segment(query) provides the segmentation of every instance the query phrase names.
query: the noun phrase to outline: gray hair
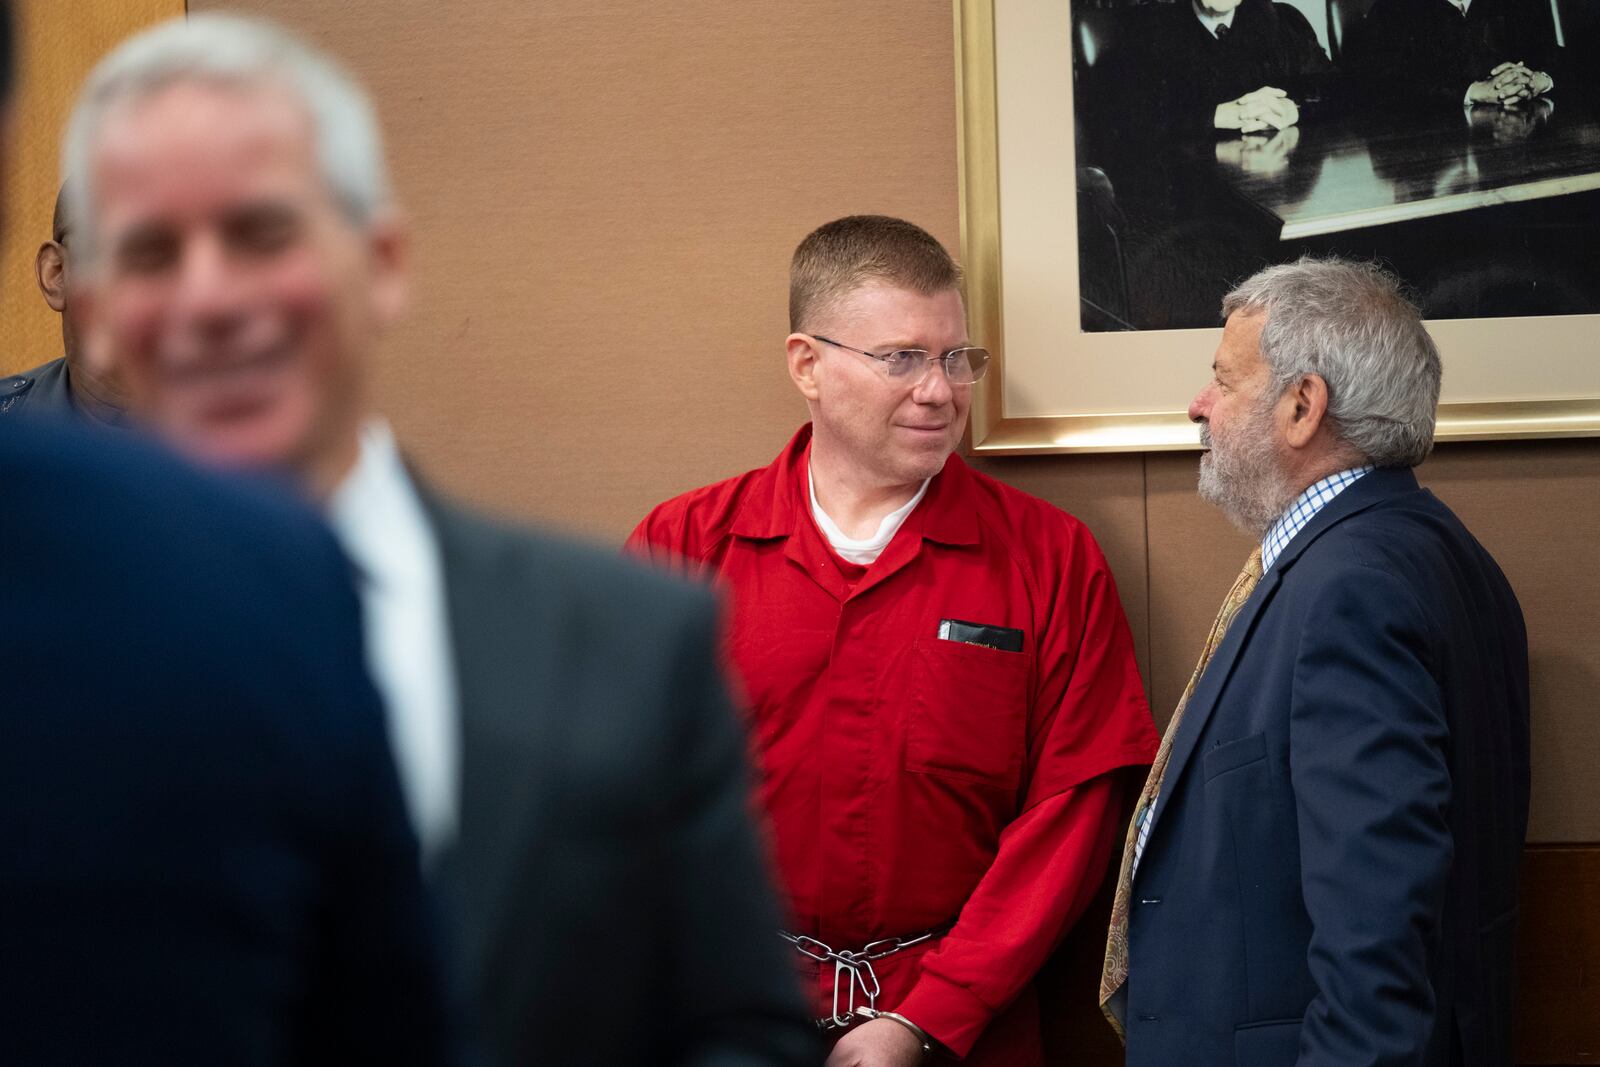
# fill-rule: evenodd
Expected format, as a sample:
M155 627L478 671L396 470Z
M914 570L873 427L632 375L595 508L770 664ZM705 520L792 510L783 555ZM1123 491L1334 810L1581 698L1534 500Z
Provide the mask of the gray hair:
M1340 441L1380 468L1418 465L1431 451L1441 376L1441 362L1437 347L1423 325L1420 309L1404 294L1400 279L1375 264L1305 257L1294 263L1269 267L1246 280L1223 299L1224 318L1238 312L1267 314L1260 343L1277 395L1306 374L1321 375L1329 389L1329 413Z
M156 93L176 83L195 81L238 87L272 86L288 91L306 111L314 128L318 165L337 206L354 225L365 226L390 200L390 187L378 124L368 96L338 64L269 22L229 15L201 14L169 20L126 40L97 64L81 90L68 124L62 151L62 172L71 196L70 213L86 236L93 235L93 155L108 114L119 105Z

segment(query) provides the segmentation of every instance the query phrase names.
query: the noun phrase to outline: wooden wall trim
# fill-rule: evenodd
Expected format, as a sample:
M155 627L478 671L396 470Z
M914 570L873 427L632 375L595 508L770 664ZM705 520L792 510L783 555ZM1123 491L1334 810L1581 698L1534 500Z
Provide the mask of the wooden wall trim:
M1518 957L1516 1032L1517 1063L1528 1065L1600 1065L1600 845L1530 847L1524 855Z
M185 11L184 0L81 0L72 4L53 0L23 0L12 5L17 22L20 80L15 101L10 182L5 184L4 233L0 235L0 378L62 355L59 317L45 305L35 282L34 265L37 247L50 237L50 224L59 178L60 133L83 78L106 51L132 32Z

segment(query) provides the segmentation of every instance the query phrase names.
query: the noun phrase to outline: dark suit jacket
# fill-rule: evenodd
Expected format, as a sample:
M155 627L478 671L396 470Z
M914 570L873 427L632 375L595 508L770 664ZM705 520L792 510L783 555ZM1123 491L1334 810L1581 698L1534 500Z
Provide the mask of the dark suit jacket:
M1465 18L1448 0L1377 0L1348 44L1349 69L1362 83L1367 93L1386 106L1460 106L1471 82L1486 78L1492 68L1502 62L1519 60L1532 69L1548 72L1560 83L1565 76L1554 69L1557 58L1549 4L1543 0L1472 0Z
M1371 472L1327 505L1291 543L1238 615L1196 688L1177 735L1150 837L1132 889L1127 1061L1130 1067L1287 1067L1295 1063L1379 1066L1508 1065L1518 861L1527 821L1529 739L1526 641L1520 609L1499 568L1456 518L1404 469Z
M1263 0L1244 0L1236 10L1229 34L1221 41L1201 24L1188 0L1133 7L1124 12L1128 22L1115 55L1108 57L1107 81L1099 83L1095 108L1103 127L1112 128L1131 138L1236 136L1230 131L1214 131L1213 120L1216 106L1267 85L1285 90L1302 108L1317 106L1330 89L1333 68L1307 19L1291 5Z
M716 666L715 607L710 594L589 548L496 525L424 493L441 549L460 701L463 769L459 838L440 858L439 880L455 915L455 950L468 1000L496 1063L624 1066L648 1064L796 1064L820 1062L783 947L764 858L753 832L742 737Z
M357 603L342 555L314 517L279 499L203 476L130 437L24 422L0 422L0 560L0 628L6 652L0 694L0 1060L15 1064L246 1065L444 1062L443 991L417 864L376 694L363 672Z
M1213 164L1196 165L1195 151L1210 157L1218 140L1237 139L1239 132L1214 128L1215 107L1267 85L1285 90L1301 109L1301 125L1316 124L1338 109L1337 75L1306 18L1290 5L1262 0L1242 0L1225 41L1218 41L1198 20L1188 0L1135 6L1116 13L1126 19L1115 48L1084 82L1077 107L1084 139L1081 161L1105 168L1136 234L1152 227L1174 239L1182 232L1171 227L1218 217L1218 190L1205 177ZM1180 291L1198 274L1227 278L1249 274L1258 264L1256 251L1238 252L1242 236L1225 228L1201 233L1199 251L1172 251L1157 259L1179 258ZM1172 302L1164 297L1152 301L1156 306ZM1293 182L1298 171L1291 169L1286 178Z
M69 389L68 370L65 358L60 357L24 372L0 379L0 416L27 410L33 413L70 414L74 410Z

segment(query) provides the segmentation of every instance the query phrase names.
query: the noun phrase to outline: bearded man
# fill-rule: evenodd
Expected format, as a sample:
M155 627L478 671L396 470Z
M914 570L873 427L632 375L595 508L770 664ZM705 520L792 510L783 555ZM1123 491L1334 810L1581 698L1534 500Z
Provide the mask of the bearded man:
M1410 471L1431 449L1442 363L1418 313L1393 277L1370 265L1308 259L1259 272L1224 299L1226 323L1209 382L1188 409L1210 451L1201 460L1200 494L1260 543L1225 601L1140 796L1126 842L1102 986L1102 1003L1126 1039L1130 1065L1473 1065L1508 1063L1518 864L1527 822L1529 745L1526 635L1517 599L1492 557Z

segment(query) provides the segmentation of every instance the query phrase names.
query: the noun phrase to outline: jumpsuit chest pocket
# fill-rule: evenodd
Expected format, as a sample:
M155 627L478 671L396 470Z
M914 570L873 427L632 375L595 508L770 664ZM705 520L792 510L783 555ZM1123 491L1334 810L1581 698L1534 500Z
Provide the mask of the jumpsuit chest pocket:
M1013 788L1020 783L1026 738L1027 695L1032 655L925 637L913 645L906 735L905 770Z

